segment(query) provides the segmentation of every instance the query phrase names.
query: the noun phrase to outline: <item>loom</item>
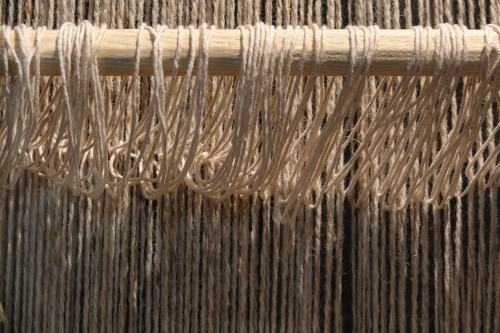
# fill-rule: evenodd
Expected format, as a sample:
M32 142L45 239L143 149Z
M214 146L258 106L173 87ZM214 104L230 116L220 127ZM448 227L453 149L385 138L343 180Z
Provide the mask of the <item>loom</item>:
M500 121L500 0L0 0L0 332L500 332Z

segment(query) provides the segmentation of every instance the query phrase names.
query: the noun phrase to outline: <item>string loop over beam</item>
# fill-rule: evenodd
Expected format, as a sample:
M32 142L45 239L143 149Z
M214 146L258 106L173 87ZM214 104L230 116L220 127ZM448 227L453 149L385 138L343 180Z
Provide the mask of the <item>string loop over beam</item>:
M368 75L400 76L404 75L415 54L415 33L414 29L389 30L380 29L378 33L378 45ZM97 51L97 58L100 75L127 76L133 74L138 33L136 29L108 29L104 32ZM241 58L241 29L214 29L210 47L208 69L209 75L236 75L240 74ZM323 29L325 44L320 75L345 75L349 74L350 54L349 33L348 29ZM467 53L461 73L465 76L479 75L481 54L485 45L485 30L465 30L464 34ZM46 30L43 35L40 50L40 67L41 75L60 75L60 66L56 47L59 30ZM165 29L161 37L163 68L166 75L171 74L178 43L178 29ZM307 75L311 73L313 65L313 40L309 39L304 46L304 29L299 29L291 67L291 74L298 72L302 51L305 46L308 50L304 65L303 74ZM178 74L184 74L188 68L190 51L189 44L194 45L197 55L200 43L190 43L191 38L198 42L200 35L200 29L183 29ZM153 75L153 48L154 36L146 32L141 34L140 67L140 75ZM421 38L428 38L429 53L433 54L436 40L437 29L424 29ZM437 61L428 61L422 68L420 75L432 75ZM14 31L10 31L10 41L13 48L19 50L19 39ZM17 75L17 69L9 52L9 75ZM283 47L285 28L279 34L278 48ZM4 36L0 34L0 55L6 46ZM37 31L31 31L29 47L33 47ZM2 61L0 65L0 75L5 75L5 67ZM496 34L494 42L500 46L500 39ZM99 29L95 28L96 37Z

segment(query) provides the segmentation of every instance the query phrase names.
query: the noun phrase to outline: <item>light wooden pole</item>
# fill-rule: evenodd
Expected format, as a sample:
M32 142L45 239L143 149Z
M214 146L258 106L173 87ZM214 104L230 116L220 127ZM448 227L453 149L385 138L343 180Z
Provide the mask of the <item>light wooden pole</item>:
M97 52L97 58L101 75L127 76L133 73L138 30L126 29L107 29L104 34ZM380 30L378 45L373 63L369 71L370 75L403 75L412 59L414 52L414 30ZM241 31L236 29L221 29L215 31L210 45L208 71L210 75L238 75L240 71L241 57ZM320 75L344 75L348 74L350 56L349 37L348 31L343 29L339 30L327 29L326 34L326 42ZM463 69L463 75L478 75L480 66L480 56L484 46L484 30L469 30L465 32L467 51L467 56ZM59 63L56 50L57 30L47 30L43 36L41 50L41 75L59 75ZM171 74L177 42L178 34L176 29L168 29L163 32L161 43L163 50L163 66L166 74ZM142 35L140 58L140 75L153 75L152 61L153 37L145 30ZM296 72L303 47L307 47L309 52L305 63L304 74L310 74L312 67L312 58L313 42L311 37L307 46L303 42L303 31L301 30L296 43L291 72ZM185 73L189 58L189 39L191 38L189 30L185 29L183 36L179 74ZM422 75L431 75L435 65L431 62L425 66ZM15 49L19 44L15 33L11 32L10 40ZM13 62L9 60L9 75L16 75L16 68ZM200 31L194 29L195 49L199 47L198 39ZM0 35L0 52L4 52L4 38ZM4 64L0 63L0 76L5 73ZM34 41L36 32L32 31L30 46ZM500 39L496 37L495 43L500 46ZM430 35L435 35L437 30L430 30Z

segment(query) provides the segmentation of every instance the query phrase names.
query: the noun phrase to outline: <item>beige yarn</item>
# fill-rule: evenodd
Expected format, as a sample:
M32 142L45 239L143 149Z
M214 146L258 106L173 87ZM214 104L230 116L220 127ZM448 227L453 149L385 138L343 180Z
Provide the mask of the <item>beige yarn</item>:
M3 98L16 106L4 109L2 158L4 163L0 173L4 189L12 187L22 170L27 169L70 188L75 195L82 194L98 199L106 189L114 197L122 194L125 186L141 185L145 198L155 199L185 184L194 191L219 200L235 195L280 195L288 206L305 202L316 207L326 192L340 189L349 176L349 185L343 190L345 195L364 202L370 192L386 201L386 206L401 209L413 202L439 203L457 195L466 195L478 182L483 188L498 186L497 167L498 146L489 153L486 162L473 168L474 163L495 138L498 126L484 140L469 162L467 157L481 132L481 126L499 89L498 46L492 43L492 33L499 33L498 26L490 25L485 28L485 45L479 78L466 78L466 92L452 126L444 127L453 94L459 84L461 67L466 59L467 47L463 32L465 27L439 24L433 41L424 27L415 27L415 55L406 75L397 81L390 77L375 89L381 89L386 82L393 92L377 100L377 92L362 100L377 42L377 26L364 27L350 26L351 67L330 116L325 114L331 92L331 83L319 103L319 107L306 126L301 126L302 116L313 91L320 66L324 41L319 26L287 27L278 64L274 63L278 29L262 24L241 26L242 64L240 76L235 83L222 79L215 90L225 92L208 103L205 93L210 80L207 71L212 27L201 26L200 41L190 38L191 50L189 67L185 76L178 78L176 59L172 77L166 78L162 72L160 38L166 26L149 27L142 25L138 34L149 33L154 37L154 70L149 97L138 102L139 61L131 81L122 81L113 110L105 103L105 86L99 77L95 53L105 26L94 39L91 23L84 22L77 26L66 22L61 26L56 46L61 66L61 79L52 83L55 93L47 98L47 88L39 97L32 87L40 81L38 45L30 55L24 48L15 58L21 75L15 84L3 85ZM304 43L314 39L313 74L303 79L302 71L307 50L303 49L298 75L290 76L291 55L300 29L304 31ZM118 142L111 141L124 118L118 114L120 107L128 108L130 131ZM420 83L421 68L429 61L436 63L434 75ZM339 156L356 141L357 145L347 163L338 164ZM26 26L15 29L26 46ZM462 192L462 171L465 167L468 187ZM380 106L372 116L368 111L376 100ZM438 151L430 157L436 139L441 142ZM286 179L286 187L277 187L277 179ZM418 83L420 92L416 98L410 98ZM200 43L200 54L194 54L194 43ZM436 45L434 54L429 52L429 42ZM35 69L34 83L30 83L32 65ZM421 161L419 170L413 169L416 159ZM37 37L38 44L44 29L39 27ZM22 125L24 116L31 120L26 126ZM225 128L221 136L215 135L219 128ZM183 46L179 38L178 50Z
M383 0L110 0L0 0L0 20L3 34L12 29L24 47L31 28L38 31L33 52L9 48L19 75L0 77L0 322L0 330L28 332L135 332L241 331L246 332L398 332L500 332L500 245L498 241L499 129L499 46L493 43L500 31L500 5L499 1ZM95 55L100 35L88 33L97 27L102 35L106 29L138 29L134 75L127 77L99 77ZM416 53L403 77L367 76L378 38L377 29L413 29ZM206 73L213 27L240 29L243 66L239 76L211 76ZM325 47L324 30L348 28L351 44L351 72L345 77L318 76ZM167 26L186 37L194 28L202 29L201 37L188 39L191 52L188 74L176 72L179 54L172 75L163 75L159 42ZM37 50L45 29L59 29L58 49L63 77L41 77ZM485 43L478 77L460 75L468 45L463 38L464 29L483 29ZM308 38L314 45L315 70L312 75L290 74L290 62L300 38ZM154 42L154 76L139 77L140 34L150 34ZM430 77L420 76L423 65L433 63L436 72ZM286 47L278 55L276 46L284 31ZM435 41L427 31L437 29Z

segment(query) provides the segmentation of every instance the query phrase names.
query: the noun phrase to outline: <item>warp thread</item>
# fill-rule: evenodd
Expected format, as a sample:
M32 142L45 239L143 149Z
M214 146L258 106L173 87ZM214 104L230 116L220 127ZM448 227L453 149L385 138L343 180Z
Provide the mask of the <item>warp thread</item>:
M126 186L140 185L146 198L154 199L185 184L194 191L213 199L223 200L233 195L275 196L291 208L301 204L318 206L326 193L333 190L342 191L356 202L365 201L369 194L379 196L391 209L403 209L413 202L441 203L453 197L466 195L473 187L492 188L499 185L498 159L499 149L493 142L499 129L498 125L476 146L489 110L500 90L498 46L493 43L492 34L500 34L498 25L485 26L485 44L479 77L461 78L461 69L468 53L463 25L438 24L434 38L422 26L415 27L415 55L406 75L400 78L385 78L373 86L374 94L363 94L369 83L368 71L374 56L378 38L378 26L363 27L349 26L351 57L350 71L332 105L332 80L317 104L308 125L301 124L317 80L324 46L322 27L287 27L280 42L276 33L282 29L262 24L241 26L242 65L239 78L217 78L216 90L223 93L208 101L205 91L216 79L207 74L212 26L201 25L199 40L195 40L190 25L190 57L187 73L181 77L177 73L180 49L183 45L179 38L172 76L166 78L163 73L160 42L165 26L140 26L138 35L150 32L154 41L153 59L154 71L147 97L139 95L139 63L137 59L133 77L121 81L118 93L110 95L104 79L100 77L95 53L106 27L102 25L96 38L91 24L86 21L78 25L67 23L61 25L57 41L57 49L61 72L61 78L41 81L39 70L39 48L44 28L38 28L35 47L28 53L29 29L23 25L14 29L23 46L17 53L7 38L3 58L5 64L10 51L20 74L18 78L5 77L2 92L0 132L1 181L2 189L12 188L23 169L27 169L71 189L73 193L99 198L105 190L115 197L121 196ZM310 76L302 75L307 49L303 48L296 76L290 74L291 62L300 29L304 44L313 39L313 70ZM449 126L448 114L454 92L461 83L464 87L464 93L455 118ZM421 69L429 61L435 63L435 70L431 78L421 79ZM124 119L131 122L129 131L121 131ZM275 60L278 42L283 44L276 65ZM2 26L3 36L9 36L9 27ZM381 88L393 93L378 97ZM475 163L480 155L487 159L481 164ZM279 178L287 181L285 186L277 186ZM351 154L338 164L347 149ZM181 25L178 30L179 37L186 33ZM418 159L421 163L418 171L413 167ZM440 142L438 150L433 152L436 140ZM194 43L199 43L199 52L195 52ZM141 46L137 38L137 57ZM429 43L436 45L431 54Z
M138 185L125 185L116 198L107 190L97 200L84 195L75 196L66 188L29 172L21 172L12 188L0 192L0 300L5 311L4 331L66 332L71 331L258 331L263 332L310 331L315 332L368 331L457 332L500 331L500 276L498 229L498 188L472 186L464 197L441 201L441 207L425 201L410 204L405 210L388 212L383 200L369 190L367 200L346 199L343 184L327 193L318 207L300 207L293 222L283 213L284 201L270 195L236 196L217 202L181 186L155 200L145 199ZM155 27L161 23L167 26L213 24L222 29L265 21L268 25L322 25L339 30L347 25L378 25L385 29L456 23L472 29L484 28L486 40L495 32L486 27L487 22L500 24L500 1L385 0L276 0L84 1L76 0L0 0L0 21L12 27L22 24L53 29L70 20L78 24L87 19L97 26L104 22L111 28L139 28L144 22ZM365 113L356 136L366 136L365 129L380 106L378 99L388 100L402 78L370 77L353 122ZM304 120L299 129L310 125L322 100L326 104L325 116L331 117L345 78L339 77L318 77L304 112ZM476 152L479 146L487 153L465 155L472 172L481 182L489 179L476 172L499 146L489 133L498 132L498 100L486 112L483 128L472 147ZM465 77L451 93L449 111L438 132L462 120L462 99L476 83ZM122 96L134 78L111 77L101 80L107 107L115 106L113 96ZM139 78L133 82L136 107L126 106L129 118L151 98L151 78ZM212 77L207 86L206 97L213 102L236 83L236 78ZM41 84L48 89L42 102L47 106L60 84L59 79L40 77ZM130 133L130 122L119 123L111 142L124 142L125 133ZM350 160L350 151L358 147L355 139L336 163L339 171ZM420 94L420 86L427 79L419 78L411 92L398 92L414 101ZM286 170L275 186L288 193ZM416 158L411 175L417 175L423 160ZM429 154L433 159L440 150L440 140ZM173 96L178 96L183 84L174 84ZM212 178L215 170L204 169L204 176ZM420 61L431 59L431 55L423 52ZM304 94L303 84L298 84L298 96ZM118 165L126 184L124 166ZM398 149L393 141L386 143L392 149ZM369 108L370 96L378 96ZM427 39L420 38L422 51ZM459 175L459 183L470 176ZM379 179L374 180L374 188L379 188ZM321 178L314 184L321 189ZM498 178L498 167L492 174ZM393 136L401 135L393 128ZM114 116L124 117L123 111Z

